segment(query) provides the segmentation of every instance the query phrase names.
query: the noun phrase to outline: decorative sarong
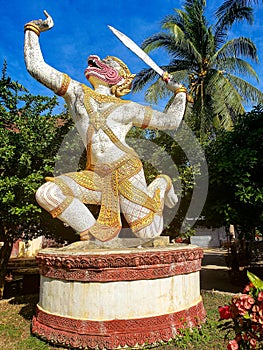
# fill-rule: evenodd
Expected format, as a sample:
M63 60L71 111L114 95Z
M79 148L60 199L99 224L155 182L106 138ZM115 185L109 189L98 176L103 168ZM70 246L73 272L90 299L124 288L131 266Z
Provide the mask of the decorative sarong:
M135 232L148 225L153 221L154 215L160 211L161 206L160 195L160 191L156 190L154 197L152 198L146 193L134 186L129 180L133 176L139 172L142 168L142 164L139 158L126 155L118 161L111 163L105 163L92 166L90 170L86 170L64 174L72 179L81 186L90 190L101 192L101 205L100 212L95 224L89 228L89 232L96 238L101 241L107 241L115 237L120 231L122 227L120 213L119 194L132 202L149 209L149 214L131 224L131 229ZM62 193L66 186L61 186L61 179L57 178L47 178L56 183L61 188ZM86 204L93 204L87 200Z

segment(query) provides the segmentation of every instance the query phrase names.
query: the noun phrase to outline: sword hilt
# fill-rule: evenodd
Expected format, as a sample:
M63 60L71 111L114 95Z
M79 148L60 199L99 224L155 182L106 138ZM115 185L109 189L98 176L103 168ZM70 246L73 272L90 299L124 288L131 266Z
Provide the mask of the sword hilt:
M168 83L171 77L170 76L168 72L166 71L165 71L162 76L162 80L166 82L167 83Z

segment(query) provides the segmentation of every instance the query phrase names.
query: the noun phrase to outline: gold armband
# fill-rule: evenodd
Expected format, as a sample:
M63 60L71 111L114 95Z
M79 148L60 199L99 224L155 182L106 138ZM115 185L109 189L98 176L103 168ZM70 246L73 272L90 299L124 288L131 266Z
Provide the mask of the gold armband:
M182 87L177 88L174 92L175 96L176 95L181 92L187 93L187 88L186 88L182 86Z
M58 96L62 96L66 93L70 83L70 78L67 74L63 74L63 77L61 86L56 93Z
M169 81L169 77L170 77L168 72L166 70L163 74L162 79L164 81L167 83Z
M194 103L194 101L191 95L189 95L186 88L182 86L182 87L177 88L174 92L175 97L178 93L182 92L186 93L187 102L192 103Z
M39 36L40 35L40 31L38 26L32 22L28 22L30 23L25 24L24 28L24 32L28 30L32 31Z
M142 125L142 129L146 129L150 123L152 116L152 112L153 112L151 107L147 106L146 105L145 110L144 119Z

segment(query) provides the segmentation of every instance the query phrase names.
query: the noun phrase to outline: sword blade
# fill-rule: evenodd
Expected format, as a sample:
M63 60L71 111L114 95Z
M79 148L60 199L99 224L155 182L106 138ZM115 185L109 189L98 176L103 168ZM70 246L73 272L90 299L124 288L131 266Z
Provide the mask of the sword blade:
M120 31L109 25L108 26L108 27L121 42L134 53L143 61L154 70L162 77L163 77L164 72L148 55L132 40Z

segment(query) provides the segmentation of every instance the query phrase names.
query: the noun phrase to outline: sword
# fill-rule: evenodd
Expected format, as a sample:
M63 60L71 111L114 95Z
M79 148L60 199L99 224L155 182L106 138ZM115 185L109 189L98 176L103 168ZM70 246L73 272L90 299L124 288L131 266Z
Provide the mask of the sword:
M120 31L109 25L107 26L123 44L127 47L134 53L143 61L160 75L165 82L169 82L170 78L169 74L163 70L145 53L136 43Z

